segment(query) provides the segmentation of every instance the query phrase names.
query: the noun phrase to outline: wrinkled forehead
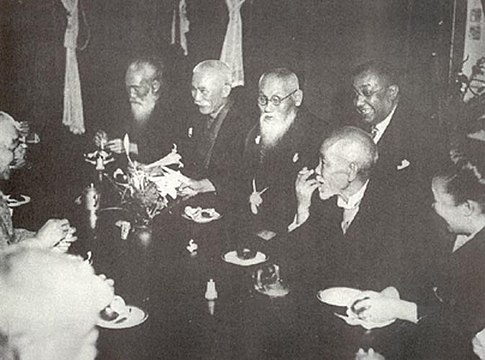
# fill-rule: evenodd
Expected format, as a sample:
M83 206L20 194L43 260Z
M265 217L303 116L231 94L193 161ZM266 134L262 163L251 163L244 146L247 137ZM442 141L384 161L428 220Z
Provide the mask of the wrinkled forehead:
M388 85L386 79L382 76L373 71L367 71L359 74L353 77L352 81L354 89L375 88L379 88L384 87Z
M155 71L151 68L147 66L130 66L126 72L125 81L126 86L139 86L144 82L148 81L154 77Z
M194 72L192 78L192 86L202 88L207 88L211 89L222 88L224 85L224 80L223 76L213 69L208 68Z
M270 97L274 95L282 96L286 96L288 92L297 89L295 88L291 88L290 82L280 78L273 76L269 75L260 80L259 87L259 92L264 95Z
M18 133L16 128L13 122L6 120L0 120L0 145L10 148L18 139Z

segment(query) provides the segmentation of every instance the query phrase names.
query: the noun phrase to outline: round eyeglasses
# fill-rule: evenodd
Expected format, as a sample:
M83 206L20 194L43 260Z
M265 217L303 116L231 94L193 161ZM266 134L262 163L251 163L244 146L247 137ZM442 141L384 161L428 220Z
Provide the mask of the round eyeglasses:
M299 90L300 89L296 89L290 93L282 98L277 95L274 95L269 98L264 95L259 95L257 100L259 105L261 106L265 106L270 102L275 106L279 106L284 100L288 98Z

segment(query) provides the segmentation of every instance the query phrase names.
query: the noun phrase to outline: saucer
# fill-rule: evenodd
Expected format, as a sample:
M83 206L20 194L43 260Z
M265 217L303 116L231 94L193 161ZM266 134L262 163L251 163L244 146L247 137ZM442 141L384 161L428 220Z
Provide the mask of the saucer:
M187 206L181 216L186 219L194 222L202 224L211 222L219 219L223 216L214 209L212 208L205 209L198 207L194 208ZM209 217L202 216L203 213L208 213Z
M233 264L240 266L250 266L260 264L268 260L268 256L263 253L258 251L254 257L250 259L242 259L237 256L237 251L235 250L227 253L222 256L222 258L225 262Z
M352 305L362 291L357 289L345 287L335 287L321 290L317 293L317 298L322 302L330 305L342 307L348 307Z
M118 317L110 321L99 318L97 322L97 326L108 329L124 329L133 327L143 323L148 318L148 314L139 308L135 306L126 306L126 313L118 315Z
M20 195L20 196L22 199L23 200L19 200L11 199L10 196L7 196L6 202L7 202L8 207L13 208L18 207L25 204L29 203L31 200L32 199L28 196L24 195Z

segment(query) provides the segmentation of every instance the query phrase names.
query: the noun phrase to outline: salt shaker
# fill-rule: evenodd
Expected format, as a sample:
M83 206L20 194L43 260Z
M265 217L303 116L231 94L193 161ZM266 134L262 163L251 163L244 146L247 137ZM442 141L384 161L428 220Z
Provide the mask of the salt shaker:
M210 315L214 315L215 305L215 300L217 299L218 295L215 287L215 283L213 279L211 279L207 282L207 286L205 296L206 300L208 300L208 307Z
M216 289L214 280L212 279L211 279L207 282L207 286L206 290L205 295L206 300L210 301L212 300L216 300L218 296Z

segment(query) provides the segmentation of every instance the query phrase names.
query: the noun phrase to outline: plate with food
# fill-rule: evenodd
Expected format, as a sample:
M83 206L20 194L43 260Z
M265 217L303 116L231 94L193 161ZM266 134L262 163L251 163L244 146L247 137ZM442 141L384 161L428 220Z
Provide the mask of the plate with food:
M121 296L116 295L111 304L101 311L97 324L100 327L108 329L124 329L133 327L141 324L148 318L148 314L144 311L136 306L126 305L125 302Z
M186 206L182 215L183 218L193 221L197 223L208 223L219 219L223 216L213 208L208 208L196 207Z
M242 249L235 251L237 250L230 251L223 255L222 258L225 262L241 266L250 266L260 264L268 260L268 256L261 252L257 251L252 251L248 249Z

